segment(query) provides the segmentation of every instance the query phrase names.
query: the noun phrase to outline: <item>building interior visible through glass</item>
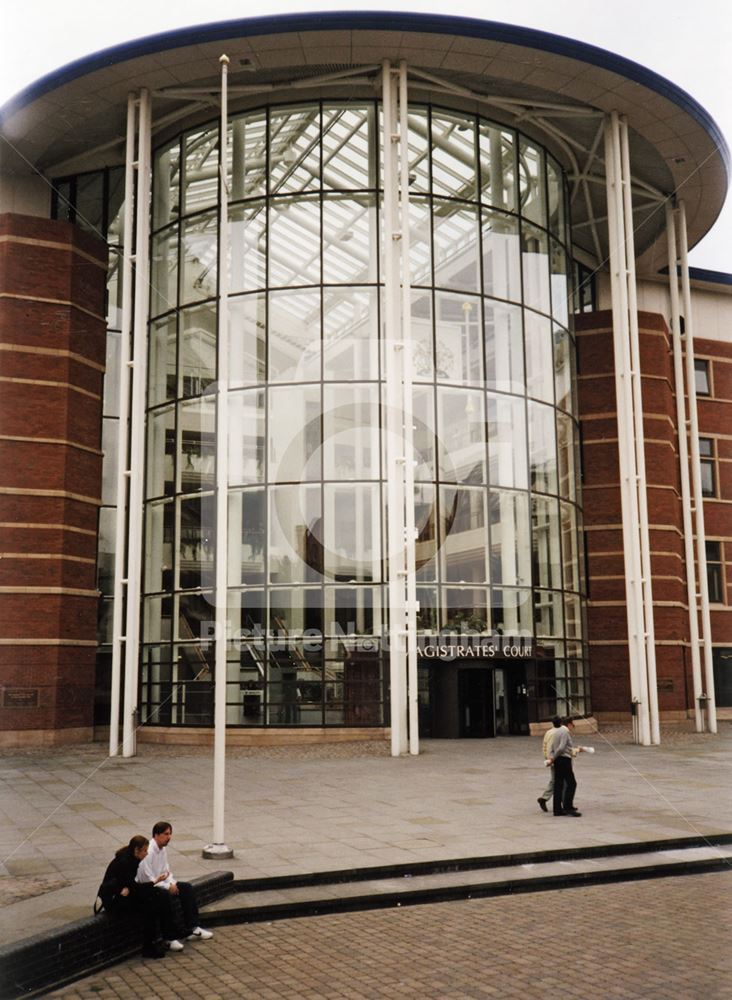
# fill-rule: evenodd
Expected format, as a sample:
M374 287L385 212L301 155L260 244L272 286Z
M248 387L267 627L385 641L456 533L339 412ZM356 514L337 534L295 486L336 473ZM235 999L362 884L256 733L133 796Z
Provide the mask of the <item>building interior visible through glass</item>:
M229 197L229 629L227 722L239 726L380 726L388 723L385 477L380 118L377 102L322 102L253 110L231 119L228 127ZM572 313L588 305L574 294L565 177L552 155L515 131L469 114L414 104L409 113L410 255L414 392L416 550L420 643L443 635L524 638L532 654L521 661L454 658L437 672L424 655L420 660L420 727L425 735L483 735L528 731L528 722L566 712L590 711L583 622L585 585ZM219 182L218 122L187 132L155 151L153 183L141 719L147 725L211 726L213 719L212 589L214 585L216 384ZM101 671L109 662L114 527L117 343L109 334L105 429L104 504L100 521ZM106 191L107 206L86 217L106 216L111 255L109 327L119 330L118 253L121 189L118 170L69 179L67 192Z

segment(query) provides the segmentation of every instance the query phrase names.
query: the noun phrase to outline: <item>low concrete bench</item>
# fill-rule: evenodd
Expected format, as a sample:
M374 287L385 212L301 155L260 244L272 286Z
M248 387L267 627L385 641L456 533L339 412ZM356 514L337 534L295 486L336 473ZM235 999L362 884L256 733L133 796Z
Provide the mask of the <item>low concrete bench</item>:
M7 1000L54 988L139 953L142 943L140 925L124 918L112 917L104 912L67 924L57 929L29 937L0 948L0 999ZM215 872L191 881L199 907L228 895L233 886L233 872Z

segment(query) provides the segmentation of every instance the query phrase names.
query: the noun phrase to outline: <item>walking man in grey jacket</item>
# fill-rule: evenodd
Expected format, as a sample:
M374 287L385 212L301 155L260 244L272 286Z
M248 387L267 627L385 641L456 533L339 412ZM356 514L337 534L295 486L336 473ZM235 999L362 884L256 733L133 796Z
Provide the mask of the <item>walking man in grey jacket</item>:
M582 814L574 807L574 798L576 787L576 780L574 776L572 762L576 751L573 744L572 735L574 728L574 719L569 715L563 720L563 724L555 731L549 753L548 759L553 766L554 778L553 801L553 815L558 816L570 816L578 817Z

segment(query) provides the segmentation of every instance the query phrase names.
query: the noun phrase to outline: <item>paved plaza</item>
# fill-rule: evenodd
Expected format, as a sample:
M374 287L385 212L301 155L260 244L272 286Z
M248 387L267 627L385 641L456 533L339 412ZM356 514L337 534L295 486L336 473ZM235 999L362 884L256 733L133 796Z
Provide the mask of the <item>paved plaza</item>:
M154 1000L233 1000L244 996L260 1000L489 1000L531 1000L553 996L568 1000L732 1000L732 952L729 929L732 916L732 872L537 893L520 896L425 905L216 929L214 939L158 961L130 960L50 995L68 1000Z
M578 737L578 741L596 747L595 755L581 755L576 763L581 820L559 820L540 811L535 800L546 783L539 737L452 741L424 741L419 757L391 759L386 743L281 748L231 749L227 762L226 838L236 857L224 863L201 859L201 848L212 839L212 750L141 746L138 758L107 760L104 745L0 753L0 807L2 811L0 886L0 943L11 942L88 915L103 872L115 849L139 831L148 834L155 819L168 819L175 825L170 855L177 876L191 878L225 867L243 878L435 860L653 840L732 831L731 781L732 723L721 723L718 736L665 731L661 747L642 748L632 744L629 732L620 730Z

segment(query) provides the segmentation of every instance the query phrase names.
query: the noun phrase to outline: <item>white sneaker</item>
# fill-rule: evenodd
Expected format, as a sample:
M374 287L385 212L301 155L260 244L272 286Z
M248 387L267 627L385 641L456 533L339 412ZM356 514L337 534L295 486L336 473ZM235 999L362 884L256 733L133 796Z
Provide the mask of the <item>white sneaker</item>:
M185 948L182 942L178 940L172 940L166 943L169 950L175 952L181 951Z
M213 938L213 932L209 931L199 926L192 929L191 935L188 935L187 940L207 940Z

